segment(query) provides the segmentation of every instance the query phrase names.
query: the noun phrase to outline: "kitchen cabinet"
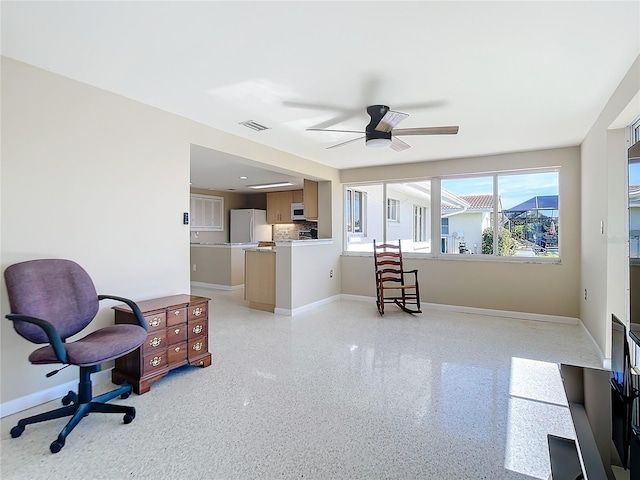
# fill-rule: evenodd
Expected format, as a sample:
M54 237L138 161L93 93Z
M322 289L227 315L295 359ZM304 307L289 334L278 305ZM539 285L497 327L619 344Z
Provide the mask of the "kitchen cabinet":
M275 308L276 292L275 294L276 284L275 270L276 268L276 252L272 250L247 250L245 253L245 300L249 301L249 307L252 308L270 312L274 312Z
M292 223L291 214L291 203L293 203L293 191L283 191L281 192L271 192L267 193L267 223L271 224L286 223Z
M303 201L304 205L305 218L309 220L318 220L318 182L310 180L304 179Z
M291 212L291 203L304 203L305 217L311 220L317 220L318 216L318 182L304 179L304 190L298 190L278 192L271 192L267 193L267 223L271 224L288 223L292 223Z

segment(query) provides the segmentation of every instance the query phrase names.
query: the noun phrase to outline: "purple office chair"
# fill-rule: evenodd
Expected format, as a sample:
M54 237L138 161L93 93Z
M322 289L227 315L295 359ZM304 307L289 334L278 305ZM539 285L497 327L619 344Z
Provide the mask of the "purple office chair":
M136 349L146 340L146 324L139 308L133 301L120 297L97 294L93 282L85 270L73 261L60 259L40 259L15 264L8 267L4 272L11 312L6 317L13 322L14 329L24 338L36 344L49 344L32 352L29 357L31 364L65 364L62 368L49 373L47 378L70 365L78 365L80 377L77 393L70 391L62 399L63 407L52 411L20 420L10 433L13 438L19 437L24 431L26 425L67 416L73 416L50 447L52 453L58 453L65 444L65 439L82 418L91 412L124 413L124 423L129 424L135 417L135 408L121 405L107 404L106 402L116 397L127 398L132 390L131 385L125 384L110 392L92 398L91 374L100 371L101 363L115 359ZM99 310L98 301L104 299L112 299L126 303L136 315L140 325L111 325L92 332L80 339L67 343L66 339L82 331L94 318Z

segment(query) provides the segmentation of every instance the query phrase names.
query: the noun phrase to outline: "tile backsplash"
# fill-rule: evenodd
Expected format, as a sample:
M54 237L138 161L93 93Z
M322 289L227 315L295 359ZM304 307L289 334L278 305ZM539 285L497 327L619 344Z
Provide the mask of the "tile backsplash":
M299 231L308 231L313 228L317 229L317 222L308 222L297 222L290 224L273 224L273 241L284 240L295 240L299 239Z

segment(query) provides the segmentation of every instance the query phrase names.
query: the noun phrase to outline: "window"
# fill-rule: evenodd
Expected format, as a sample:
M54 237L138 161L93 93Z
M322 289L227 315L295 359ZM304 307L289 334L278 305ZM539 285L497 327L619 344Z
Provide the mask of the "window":
M424 242L428 241L427 234L427 224L428 214L427 207L416 205L414 205L414 216L413 214L414 222L414 243Z
M492 254L494 245L490 244L483 248L483 236L486 229L490 227L494 205L493 200L493 176L474 176L472 177L458 177L442 179L441 184L441 225L446 222L446 232L443 227L441 234L442 253L455 254Z
M559 209L558 170L521 173L507 173L482 176L448 178L441 181L441 216L448 219L447 233L442 231L442 252L453 254L470 254L518 257L559 257ZM498 235L493 235L497 229Z
M354 233L363 233L364 229L363 221L364 217L363 213L365 200L365 192L353 189L347 189L346 196L346 210L347 232Z
M362 252L373 252L373 239L378 243L396 243L401 239L403 252L417 251L430 253L431 239L431 182L427 180L413 182L389 183L377 183L347 186L345 190L345 251ZM361 210L363 230L359 231L353 227L358 223L353 219L357 210L355 206L357 202L355 197L358 191L361 195Z
M190 230L220 231L224 231L223 213L224 211L224 197L193 194L190 197Z
M559 204L559 168L548 168L523 171L449 177L432 180L428 179L409 182L386 182L345 186L345 251L371 252L374 238L378 243L402 243L403 252L428 253L447 256L472 255L488 257L559 258L561 223ZM440 216L440 234L433 239L432 220L434 214ZM432 189L436 189L440 200L438 204L432 203ZM432 250L434 240L437 247ZM434 227L438 226L437 216Z
M448 235L449 233L449 219L445 217L446 218L441 218L441 234L444 235Z
M387 221L399 222L399 217L400 201L392 198L387 198Z

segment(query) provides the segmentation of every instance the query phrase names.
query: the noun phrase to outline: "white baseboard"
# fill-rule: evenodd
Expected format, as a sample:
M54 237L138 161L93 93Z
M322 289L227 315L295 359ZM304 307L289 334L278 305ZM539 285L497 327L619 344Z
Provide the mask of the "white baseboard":
M467 313L480 315L528 320L567 324L574 325L578 325L580 322L578 318L544 314L499 310L472 307L427 303L420 304L428 309L450 311L460 313Z
M577 325L581 323L578 318L543 314L489 309L473 307L428 303L421 302L422 309L439 310L460 313L466 313L489 316L539 321ZM375 297L364 296L358 295L342 294L341 298L360 301L365 301L372 302L375 307Z
M341 295L340 294L330 297L299 307L295 309L290 309L276 308L274 312L276 314L290 316L294 316L304 312L318 307L322 305L327 304L340 299Z
M0 419L13 414L60 398L67 394L69 390L77 392L78 385L78 381L74 380L12 400L0 404ZM94 388L98 385L106 384L111 382L111 369L106 369L95 373L91 376Z
M203 282L196 282L192 281L190 283L192 287L196 287L201 288L218 290L231 291L238 290L244 288L244 284L237 285L233 286L216 284L212 284Z

